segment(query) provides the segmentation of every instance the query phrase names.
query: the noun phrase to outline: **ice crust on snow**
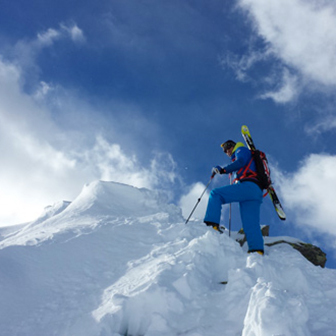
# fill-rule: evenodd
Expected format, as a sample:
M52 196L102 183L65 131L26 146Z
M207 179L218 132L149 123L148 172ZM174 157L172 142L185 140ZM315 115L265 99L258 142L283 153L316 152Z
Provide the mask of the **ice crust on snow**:
M51 207L37 220L7 234L2 232L3 238L0 242L0 314L1 336L43 336L48 335L85 336L130 335L163 336L184 335L193 336L232 335L255 336L286 335L334 335L336 327L334 316L336 304L336 270L317 267L308 262L300 253L286 244L267 247L265 257L256 254L248 255L245 249L226 234L221 235L205 226L201 221L195 220L186 225L179 208L166 202L163 196L156 192L111 182L97 181L85 186L79 196L72 202L60 203ZM227 279L228 285L218 284Z

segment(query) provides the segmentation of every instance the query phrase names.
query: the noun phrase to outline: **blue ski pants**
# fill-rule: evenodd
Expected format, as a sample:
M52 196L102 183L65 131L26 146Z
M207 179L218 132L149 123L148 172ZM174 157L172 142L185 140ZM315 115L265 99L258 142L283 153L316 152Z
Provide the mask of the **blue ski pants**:
M213 189L210 193L208 204L204 221L220 224L221 210L222 205L234 202L239 202L241 219L243 227L246 237L249 249L249 251L258 250L264 250L264 243L260 226L260 208L263 198L263 193L259 186L253 182L247 181Z

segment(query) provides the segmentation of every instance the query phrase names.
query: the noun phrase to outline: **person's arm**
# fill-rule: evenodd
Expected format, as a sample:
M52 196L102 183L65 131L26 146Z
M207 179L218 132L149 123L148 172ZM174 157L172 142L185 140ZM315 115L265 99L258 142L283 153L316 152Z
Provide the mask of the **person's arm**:
M237 171L243 167L247 165L250 158L250 151L245 147L240 147L242 148L238 148L235 153L235 161L226 166L222 168L225 171L222 173L231 173Z

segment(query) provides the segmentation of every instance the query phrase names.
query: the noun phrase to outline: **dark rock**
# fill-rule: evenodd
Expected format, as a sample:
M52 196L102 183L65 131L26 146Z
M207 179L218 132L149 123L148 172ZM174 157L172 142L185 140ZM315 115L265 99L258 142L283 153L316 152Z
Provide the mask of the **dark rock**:
M316 266L320 266L324 268L327 260L326 255L320 248L314 245L302 242L295 242L295 243L281 239L270 243L265 243L266 246L272 246L278 244L284 243L288 244L298 251L309 261ZM236 241L239 242L240 246L243 246L246 241L246 237L242 228L237 234ZM265 238L269 236L269 225L265 225L261 227L262 234Z
M324 268L327 260L326 255L320 248L314 245L306 243L300 242L295 243L284 241L286 240L280 240L272 243L265 244L265 245L270 246L272 246L278 244L284 243L288 244L298 251L309 261L315 265Z

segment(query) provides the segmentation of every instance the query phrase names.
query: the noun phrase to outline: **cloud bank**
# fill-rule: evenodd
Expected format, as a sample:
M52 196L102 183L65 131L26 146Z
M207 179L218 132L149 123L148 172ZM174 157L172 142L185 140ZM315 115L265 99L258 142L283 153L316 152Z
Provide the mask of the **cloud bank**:
M291 174L284 174L277 172L277 178L286 210L291 211L292 220L295 224L307 231L313 228L315 232L326 234L330 239L329 243L336 247L334 242L336 237L336 227L335 223L336 213L335 201L336 179L335 171L336 157L326 154L311 154L303 161L297 171Z
M232 56L227 58L224 63L229 65L236 71L238 79L254 80L260 83L264 80L263 85L270 88L259 96L263 99L270 98L279 103L286 103L294 100L303 90L313 86L316 91L318 85L323 92L323 87L334 87L336 83L336 7L333 1L318 2L311 0L284 0L278 1L256 0L238 0L236 6L246 14L256 33L264 43L264 50L260 52L260 42L258 47L252 39L248 54L238 59ZM269 60L277 60L277 65L268 70L268 74L260 78L252 77L252 69L262 62L266 65Z

